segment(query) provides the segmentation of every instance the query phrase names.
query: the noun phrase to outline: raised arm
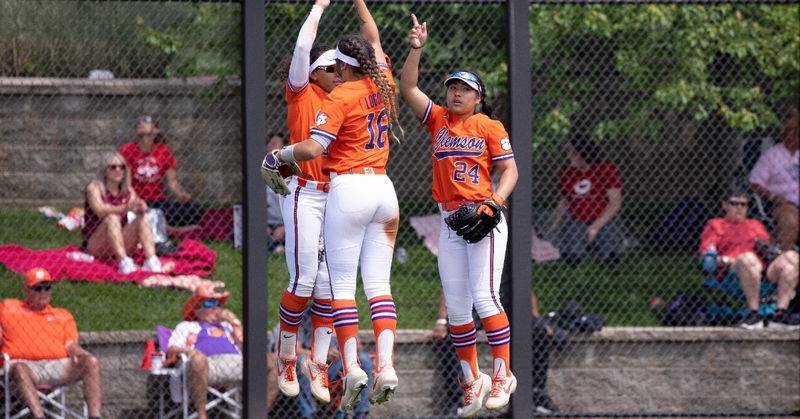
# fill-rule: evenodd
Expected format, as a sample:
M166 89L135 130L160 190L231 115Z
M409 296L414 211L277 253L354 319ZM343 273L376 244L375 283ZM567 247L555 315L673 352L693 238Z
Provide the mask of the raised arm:
M330 0L316 0L312 9L301 28L296 43L289 70L289 84L293 87L301 87L305 86L309 79L310 53L316 37L318 25L324 10L330 4Z
M401 94L404 100L410 107L417 118L422 119L430 101L427 95L418 88L419 65L423 47L427 38L427 29L426 22L420 24L414 14L412 14L412 28L409 33L410 50L401 72L400 88Z
M361 35L374 47L376 62L380 64L386 63L385 55L381 45L378 27L377 26L364 0L353 0L359 20L361 31Z

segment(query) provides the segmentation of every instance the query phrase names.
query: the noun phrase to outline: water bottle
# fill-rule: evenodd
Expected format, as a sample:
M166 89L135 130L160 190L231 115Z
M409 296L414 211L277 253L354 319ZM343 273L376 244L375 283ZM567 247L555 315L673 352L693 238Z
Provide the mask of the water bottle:
M154 371L158 371L162 369L163 365L164 354L161 352L156 352L152 354L151 359L151 370Z
M702 261L702 268L707 271L712 272L716 270L718 252L713 244L707 251L704 255Z

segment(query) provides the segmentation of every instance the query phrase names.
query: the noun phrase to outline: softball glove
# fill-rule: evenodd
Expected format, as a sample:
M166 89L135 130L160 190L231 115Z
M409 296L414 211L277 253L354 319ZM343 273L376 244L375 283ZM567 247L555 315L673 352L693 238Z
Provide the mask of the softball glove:
M463 237L463 239L470 243L477 243L490 233L499 223L501 219L501 206L494 200L488 199L481 204L471 203L461 205L458 210L446 217L445 222L451 230L455 231L457 235Z

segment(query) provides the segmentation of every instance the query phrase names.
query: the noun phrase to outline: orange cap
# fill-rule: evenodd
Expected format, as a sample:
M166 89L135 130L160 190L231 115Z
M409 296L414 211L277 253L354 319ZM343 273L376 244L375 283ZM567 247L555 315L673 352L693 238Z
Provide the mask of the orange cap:
M189 321L195 320L195 308L200 301L207 300L219 300L222 306L224 306L231 292L218 293L211 287L198 287L195 293L187 301L182 310L182 320Z
M41 282L51 282L51 276L49 272L45 269L40 267L35 267L26 272L24 279L24 285L27 287L32 287Z

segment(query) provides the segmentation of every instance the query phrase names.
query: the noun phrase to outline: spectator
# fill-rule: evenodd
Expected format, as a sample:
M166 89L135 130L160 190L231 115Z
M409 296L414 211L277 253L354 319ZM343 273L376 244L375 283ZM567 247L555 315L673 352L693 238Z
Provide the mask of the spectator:
M242 356L243 332L243 325L233 312L223 307L231 293L216 293L212 288L200 287L195 294L190 297L184 306L182 312L183 321L177 325L170 337L168 345L167 359L173 359L183 352L187 358L189 392L199 419L206 418L207 389L210 382L217 383L240 382L242 377L243 360ZM267 360L267 410L277 398L277 377L274 370L270 365L274 365L275 359L274 353L269 353Z
M275 253L283 253L285 244L285 229L282 212L283 201L284 197L266 186L267 219L268 250ZM265 154L269 154L273 150L280 149L286 145L286 140L282 135L277 133L269 136L265 149Z
M726 279L737 279L743 292L749 311L738 326L748 329L764 328L764 320L758 310L759 304L760 289L765 262L756 252L756 240L769 241L769 236L763 224L758 220L747 218L748 196L746 190L734 190L726 195L721 205L725 212L724 218L715 218L708 221L702 233L699 250L702 255L717 253L716 262L719 281L723 280L722 275L734 276ZM789 304L798 282L798 253L793 250L784 251L767 265L766 280L777 284L777 309L769 327L796 329L800 327L787 312ZM713 265L706 269L714 269Z
M84 395L90 418L99 418L101 413L101 385L100 364L97 358L79 345L76 321L68 310L50 306L52 281L49 272L41 268L34 268L25 273L23 294L26 300L6 299L0 303L0 350L11 358L10 376L16 387L17 394L31 411L32 418L45 418L36 389L39 385L61 386L82 380Z
M98 259L105 260L115 258L119 263L119 272L126 275L138 269L131 256L140 243L146 260L142 266L142 271L163 272L162 266L156 254L152 230L146 213L148 206L130 187L130 171L120 153L112 152L105 155L96 177L85 187L85 208L82 249ZM136 218L129 223L128 212L135 212Z
M547 231L553 237L554 244L558 247L568 264L575 266L581 263L588 255L590 250L602 259L616 261L621 250L624 237L624 228L618 215L622 204L622 181L614 164L601 159L599 151L594 142L581 136L574 136L565 144L568 164L559 171L559 180L561 197L556 208Z
M312 329L310 309L306 309L298 334L298 363L303 374L298 375L300 389L300 393L297 399L300 418L313 419L316 408L314 399L312 395L310 378L311 374L310 368L312 353ZM330 388L339 388L344 375L341 357L336 339L331 339L328 351L328 359L327 380ZM368 374L368 388L372 385L374 368L372 359L369 354L363 351L359 341L358 356L360 366ZM353 410L354 419L364 419L368 416L370 408L367 392L362 391L359 397L359 401ZM331 408L338 408L341 400L331 400ZM337 418L344 417L344 411L337 409ZM340 397L341 392L337 392ZM332 391L333 395L337 393Z
M149 115L143 115L136 120L135 125L138 140L120 146L120 152L131 169L132 175L132 185L137 194L151 207L163 211L167 224L167 232L172 233L197 228L203 214L203 208L198 204L191 201L193 196L184 189L177 176L178 165L154 117ZM179 202L168 201L165 195L163 181L166 178L168 188Z
M750 174L749 178L751 189L760 196L773 204L773 214L777 223L774 240L785 249L791 249L797 243L798 233L798 201L800 170L800 154L798 150L800 143L800 119L796 106L783 120L783 128L781 135L782 142L776 144L766 151L758 160Z
M533 320L532 325L532 346L531 359L532 363L533 407L537 413L553 413L559 411L546 392L546 384L549 367L550 350L553 344L554 329L540 314L538 300L534 292L531 292L531 303ZM436 324L430 335L431 339L436 343L449 342L447 324L447 311L443 292L439 300L439 307ZM454 366L452 359L442 358L441 361L445 363L442 371L444 375L458 374L454 371L459 368L457 359ZM443 380L446 386L441 390L447 392L444 400L450 400L449 404L453 404L452 397L458 390L457 388L446 388L448 380ZM478 313L473 312L473 318Z

